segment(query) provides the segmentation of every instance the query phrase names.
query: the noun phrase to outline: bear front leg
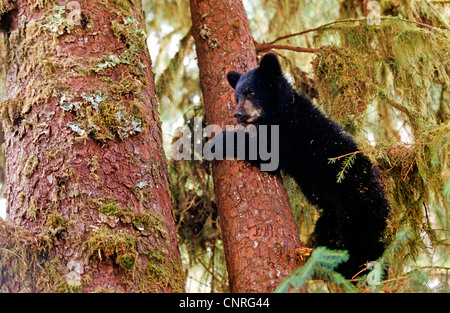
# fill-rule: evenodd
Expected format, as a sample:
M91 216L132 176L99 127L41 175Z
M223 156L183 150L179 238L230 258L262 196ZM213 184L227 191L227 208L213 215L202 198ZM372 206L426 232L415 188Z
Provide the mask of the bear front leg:
M245 128L241 125L237 125L235 129L223 131L217 134L212 140L208 142L206 148L210 153L205 153L205 159L210 160L230 160L234 159L243 160L259 167L261 171L274 172L278 170L280 165L279 144L279 130L277 125L268 126L264 125L257 127L254 125L247 125Z

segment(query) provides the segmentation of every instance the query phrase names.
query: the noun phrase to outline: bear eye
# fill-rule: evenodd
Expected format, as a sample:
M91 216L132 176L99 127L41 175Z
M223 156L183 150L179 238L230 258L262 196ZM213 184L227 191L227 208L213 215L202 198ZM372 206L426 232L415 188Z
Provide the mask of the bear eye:
M254 97L255 94L253 90L249 88L248 87L245 91L246 94L248 98Z

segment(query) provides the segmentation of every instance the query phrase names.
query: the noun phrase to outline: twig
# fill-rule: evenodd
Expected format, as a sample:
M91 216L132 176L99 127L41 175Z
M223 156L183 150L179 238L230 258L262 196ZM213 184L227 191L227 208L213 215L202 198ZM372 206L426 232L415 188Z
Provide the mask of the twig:
M351 280L353 281L355 278L357 276L368 269L367 268L366 266L365 268L361 270L353 276L352 276Z
M352 155L355 155L359 153L363 153L362 152L361 150L359 150L349 153L333 158L329 158L328 161L333 161L338 160L345 157Z
M290 50L298 52L313 53L315 53L319 51L319 49L310 48L296 47L288 45L277 45L270 43L262 43L254 42L257 53L268 51L272 49L277 49Z

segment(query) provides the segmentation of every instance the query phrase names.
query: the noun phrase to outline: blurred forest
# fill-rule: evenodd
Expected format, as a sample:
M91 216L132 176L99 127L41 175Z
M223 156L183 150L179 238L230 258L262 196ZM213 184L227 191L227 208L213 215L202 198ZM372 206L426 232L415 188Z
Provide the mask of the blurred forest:
M360 291L391 292L449 292L449 262L450 144L450 1L388 0L372 1L370 7L367 0L245 0L244 4L260 57L271 48L279 54L286 75L296 88L309 96L318 107L343 126L355 139L360 147L381 169L384 183L393 211L387 232L391 244L379 261L382 267L390 264L388 272L379 285L365 285L368 270L354 278ZM175 161L171 159L171 144L176 127L186 124L193 128L193 117L204 117L194 43L190 33L191 21L188 0L149 1L143 0L149 46L159 99L165 149L169 165L169 172L180 247L188 279L186 285L186 291L215 292L228 291L227 275L217 211L215 205L210 163L205 161ZM284 175L283 180L288 191L302 241L307 242L308 236L313 230L317 212L303 197L293 180ZM333 285L313 280L307 285L310 291L333 291ZM0 101L4 96L4 70L0 70ZM292 47L309 48L307 52L296 51Z

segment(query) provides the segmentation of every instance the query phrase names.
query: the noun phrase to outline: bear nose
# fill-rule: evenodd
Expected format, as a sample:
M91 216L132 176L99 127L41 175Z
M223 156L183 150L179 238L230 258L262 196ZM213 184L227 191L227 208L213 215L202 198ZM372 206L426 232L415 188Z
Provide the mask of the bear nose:
M242 115L242 112L239 111L235 111L234 114L234 118L238 119L242 117L243 113Z

